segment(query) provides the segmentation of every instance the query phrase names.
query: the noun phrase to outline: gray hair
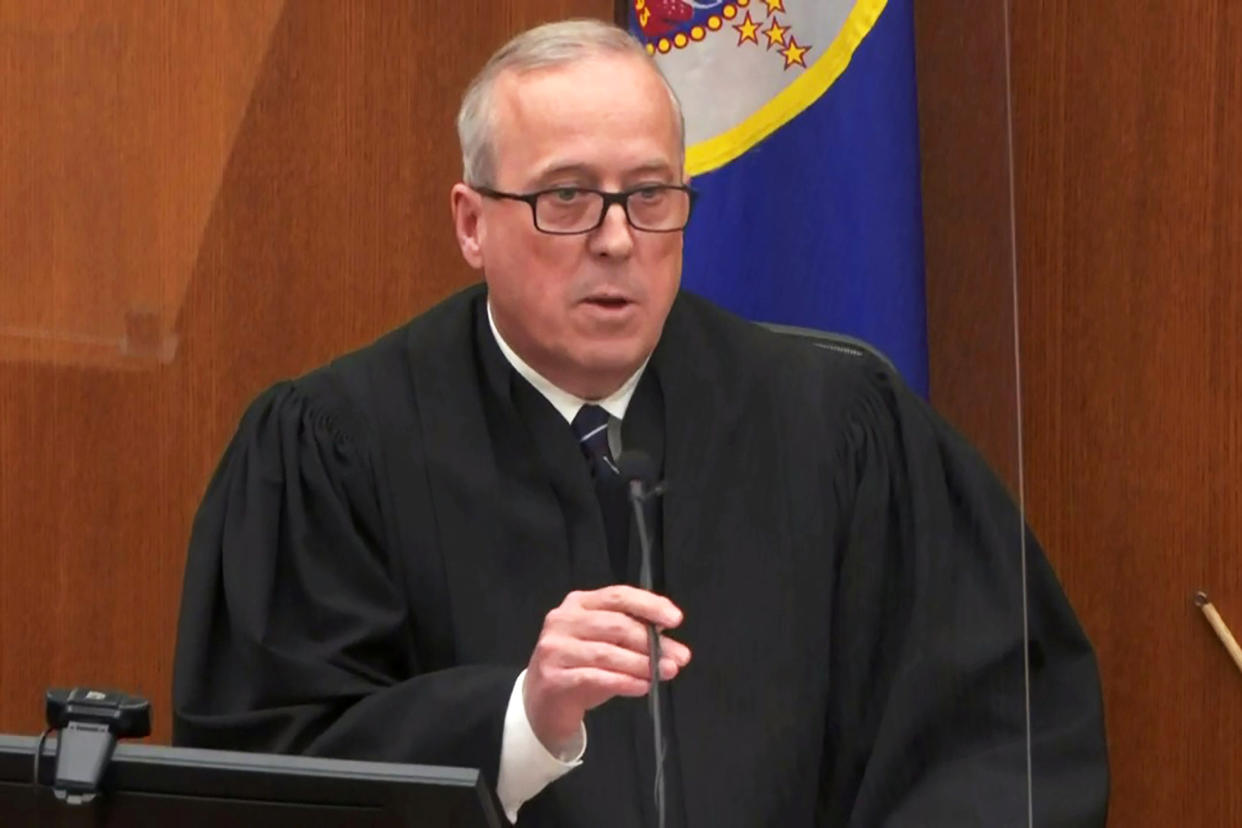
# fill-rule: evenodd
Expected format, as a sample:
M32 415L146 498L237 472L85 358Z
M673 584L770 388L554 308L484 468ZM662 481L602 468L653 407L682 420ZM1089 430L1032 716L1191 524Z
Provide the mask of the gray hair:
M679 150L684 157L685 128L681 105L674 91L644 46L626 31L610 23L594 19L572 19L538 26L516 36L494 53L470 84L464 94L457 118L457 127L463 162L463 180L474 187L494 184L495 166L493 135L494 108L493 93L496 79L508 70L520 73L562 66L585 58L607 54L632 55L647 63L660 78L668 94L679 131Z

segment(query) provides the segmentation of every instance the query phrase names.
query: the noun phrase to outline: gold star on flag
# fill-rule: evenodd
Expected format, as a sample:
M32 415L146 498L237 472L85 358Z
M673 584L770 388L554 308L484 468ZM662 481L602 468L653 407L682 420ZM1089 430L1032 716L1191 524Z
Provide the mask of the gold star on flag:
M762 32L768 39L767 48L771 49L773 45L778 45L784 46L785 35L788 29L779 25L779 21L773 17L770 27Z
M759 28L757 24L752 20L748 11L744 20L739 24L732 27L739 32L738 46L747 41L758 44L757 35Z
M775 12L785 12L786 10L783 5L783 0L762 0L767 7L767 13L769 16Z
M796 64L806 68L804 60L804 55L811 47L798 45L795 38L791 33L788 45L779 53L785 57L785 69Z

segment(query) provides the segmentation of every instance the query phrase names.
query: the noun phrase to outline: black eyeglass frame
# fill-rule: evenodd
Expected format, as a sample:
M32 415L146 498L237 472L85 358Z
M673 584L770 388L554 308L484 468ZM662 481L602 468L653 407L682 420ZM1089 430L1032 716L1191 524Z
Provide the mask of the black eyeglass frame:
M537 231L550 235L581 235L593 232L601 226L612 204L619 204L630 227L641 232L660 233L683 232L688 225L698 193L687 185L652 184L621 191L608 191L583 187L554 187L523 194L500 191L482 186L472 186L475 191L488 198L520 201L528 204L531 210L533 224ZM602 197L603 205L596 223L590 227L581 230L567 231L548 230L540 227L537 216L537 201L540 196L567 190L583 193L591 193ZM680 227L665 229L654 229L642 227L635 224L629 213L628 198L635 194L652 189L676 190L686 193L689 200L685 222Z

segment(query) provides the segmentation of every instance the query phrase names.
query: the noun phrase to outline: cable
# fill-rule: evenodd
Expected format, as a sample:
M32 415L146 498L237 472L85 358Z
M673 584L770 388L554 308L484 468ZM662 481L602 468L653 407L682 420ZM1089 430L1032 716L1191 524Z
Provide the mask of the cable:
M33 757L32 785L37 786L40 784L40 763L47 737L58 728L49 727L43 730L39 737L34 750Z

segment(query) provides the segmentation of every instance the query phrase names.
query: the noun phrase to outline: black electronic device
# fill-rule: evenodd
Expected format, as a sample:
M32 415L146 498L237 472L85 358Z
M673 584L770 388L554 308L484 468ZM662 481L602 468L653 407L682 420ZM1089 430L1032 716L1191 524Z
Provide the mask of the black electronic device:
M150 734L150 704L146 699L114 691L91 688L76 687L71 689L49 689L45 698L45 716L49 732L58 732L53 793L68 804L77 805L91 801L96 794L100 779L119 738L140 738Z
M193 828L224 825L252 828L499 828L498 809L479 771L470 769L195 749L124 743L116 746L100 777L96 797L72 806L53 792L59 740L0 734L0 826L28 828L147 828Z

